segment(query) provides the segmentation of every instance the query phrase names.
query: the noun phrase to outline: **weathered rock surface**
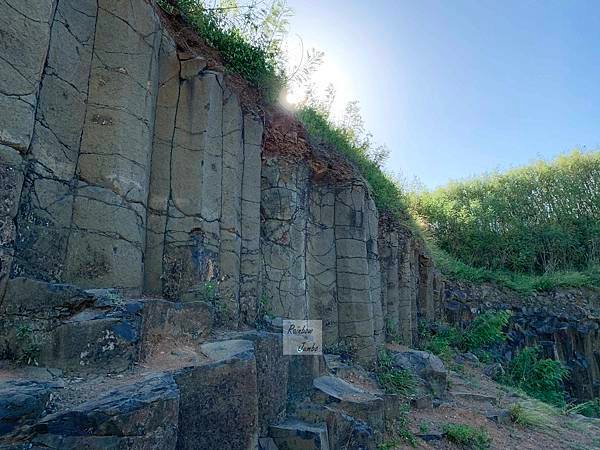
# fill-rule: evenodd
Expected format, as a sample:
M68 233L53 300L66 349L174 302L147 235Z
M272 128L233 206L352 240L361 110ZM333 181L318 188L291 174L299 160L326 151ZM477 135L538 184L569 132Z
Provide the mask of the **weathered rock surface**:
M57 388L56 384L45 382L41 382L25 380L23 381L8 381L0 382L0 436L12 433L19 428L25 425L31 424L38 419L42 417L48 406L52 390Z
M315 392L312 397L313 401L326 405L344 412L348 415L367 423L379 432L383 431L384 419L384 402L381 398L365 390L334 376L327 375L314 379Z
M394 355L394 367L404 370L408 370L425 382L425 384L435 396L440 397L444 395L447 388L447 379L448 373L443 363L440 358L428 352L415 350L407 350L409 351L399 352Z
M201 352L209 357L209 363L193 367L185 368L175 373L175 379L180 391L180 406L177 445L177 449L220 448L225 441L230 449L245 449L256 448L258 444L258 406L256 362L253 343L246 340L231 340L206 344L201 347Z
M103 448L121 448L142 449L147 448L172 449L177 438L177 424L179 409L179 393L172 376L168 375L147 377L136 383L112 391L93 401L85 403L67 411L50 415L35 424L30 431L34 436L31 440L31 444L60 449Z
M271 427L271 435L280 450L329 450L329 446L327 432L327 427L323 424L317 425L305 423L297 420L289 420Z

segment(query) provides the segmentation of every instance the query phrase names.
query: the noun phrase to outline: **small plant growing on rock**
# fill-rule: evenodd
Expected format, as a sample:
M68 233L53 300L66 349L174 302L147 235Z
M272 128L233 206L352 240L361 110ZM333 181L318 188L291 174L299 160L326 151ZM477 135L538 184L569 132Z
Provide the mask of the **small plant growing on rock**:
M271 302L269 296L263 292L259 298L257 304L257 312L255 321L255 325L258 330L267 328L267 319L272 319L274 316L271 309Z
M21 364L32 365L38 365L37 359L40 352L40 346L31 328L27 325L20 325L16 331L16 337L18 348L17 362Z
M195 299L208 303L214 308L215 322L217 325L224 324L230 316L230 311L229 306L219 294L219 285L217 281L211 281L203 281L194 291Z
M258 316L261 317L266 316L272 318L273 316L271 308L270 299L266 293L264 293L259 297L258 308Z
M445 425L443 429L447 439L459 445L476 450L485 450L491 448L491 439L485 429L478 429L466 424L456 424L450 423Z
M217 287L217 283L213 281L206 281L201 283L198 289L199 299L208 303L215 304L218 299Z
M393 364L393 358L390 352L385 349L382 349L379 354L377 374L377 378L382 387L389 393L398 394L405 396L409 396L413 394L416 386L416 382L413 375L408 370L396 369Z

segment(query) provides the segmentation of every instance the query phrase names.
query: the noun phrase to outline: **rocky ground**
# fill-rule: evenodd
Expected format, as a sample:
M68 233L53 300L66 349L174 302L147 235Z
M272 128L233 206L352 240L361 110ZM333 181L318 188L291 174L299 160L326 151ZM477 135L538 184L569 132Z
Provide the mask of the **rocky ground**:
M403 369L411 373L416 385L408 394L391 394L378 380L378 370L370 371L338 355L281 359L276 333L214 329L203 343L181 338L158 339L145 347L143 358L126 371L77 371L18 365L7 361L0 362L0 437L7 432L2 449L42 448L106 448L110 445L126 445L118 448L203 448L199 442L214 433L237 449L253 441L252 435L259 432L258 449L324 449L384 450L410 448L459 449L589 449L600 448L600 421L573 414L568 415L495 382L485 374L483 365L468 354L446 365L432 354L393 344L387 346L394 370ZM489 437L489 446L461 445L453 442L444 429L449 424L465 424L483 432ZM250 421L231 443L227 431L234 417ZM519 425L511 413L515 404L520 406L532 423ZM186 435L185 426L198 426L211 432ZM199 412L197 404L205 404L209 409Z
M442 401L436 401L421 408L414 405L407 414L407 428L415 438L414 446L406 439L398 438L398 432L388 430L385 442L389 449L421 448L426 449L452 449L465 447L449 441L444 432L444 426L449 423L469 425L478 429L483 429L491 439L490 448L495 449L568 449L579 450L600 448L600 420L588 418L577 414L564 415L561 411L497 383L483 373L483 366L475 362L467 362L460 365L456 364L448 372L448 390ZM522 425L514 423L510 410L517 404L521 405L538 424Z

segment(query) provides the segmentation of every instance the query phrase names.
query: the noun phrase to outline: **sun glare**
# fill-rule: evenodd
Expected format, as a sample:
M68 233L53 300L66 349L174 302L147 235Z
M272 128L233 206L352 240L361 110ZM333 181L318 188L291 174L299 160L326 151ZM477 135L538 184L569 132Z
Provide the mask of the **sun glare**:
M291 105L297 105L303 98L303 96L297 91L288 91L286 95L286 101Z
M341 117L346 104L353 99L350 94L352 91L347 72L342 70L340 65L336 63L333 57L329 58L326 53L322 63L313 74L311 74L310 81L295 85L290 86L282 100L290 106L296 106L305 99L306 92L309 82L312 86L313 92L317 99L324 100L327 94L328 85L332 85L335 90L335 98L330 110L333 117ZM307 49L312 48L312 42L299 40L295 37L292 37L287 40L286 50L290 73L292 73L300 67L305 60Z

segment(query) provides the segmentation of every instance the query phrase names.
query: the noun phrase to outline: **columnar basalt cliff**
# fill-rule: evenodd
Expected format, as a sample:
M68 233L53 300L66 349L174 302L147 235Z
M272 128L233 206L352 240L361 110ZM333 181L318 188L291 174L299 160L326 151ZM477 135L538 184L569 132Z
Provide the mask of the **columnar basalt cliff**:
M383 400L330 376L313 387L313 380L325 375L323 358L307 357L289 362L282 354L280 335L256 331L266 311L272 317L323 320L324 350L349 353L366 366L374 365L378 348L387 338L414 343L419 318L434 319L440 299L440 280L422 243L400 224L378 212L369 185L342 156L311 141L291 114L276 108L262 108L207 55L147 0L9 0L0 3L0 176L0 299L0 349L2 357L69 372L104 374L122 374L124 381L111 393L88 384L56 393L61 382L27 372L23 382L7 382L1 387L10 406L25 391L28 399L25 416L0 418L0 432L10 434L10 442L32 442L52 448L81 448L92 443L140 448L214 448L226 439L230 448L257 448L258 438L270 435L279 443L309 434L327 447L354 439L372 449L382 430ZM298 425L299 417L286 416L287 392L296 396L318 390L317 419ZM125 416L140 413L146 425L131 432ZM358 406L373 409L378 420L372 424ZM98 413L114 424L108 433L99 422ZM126 398L136 398L126 407L115 407Z
M370 392L332 375L339 362L318 357L284 357L278 318L322 320L325 352L350 354L365 367L374 366L378 347L390 340L416 345L418 323L444 318L444 282L423 244L409 229L377 208L369 186L356 169L334 150L310 139L292 115L275 107L263 108L234 76L227 75L191 34L147 0L0 0L0 358L51 369L0 368L0 427L0 441L51 448L222 448L243 449L268 448L270 438L282 447L311 443L305 448L375 448L383 430L384 392ZM302 408L288 409L288 399L301 400ZM445 384L445 373L434 371Z
M375 345L384 341L384 330L411 343L418 314L431 319L435 310L435 272L422 244L388 218L381 221L367 183L341 157L337 162L344 170L327 165L327 152L314 150L301 138L290 156L289 141L280 147L272 133L268 152L262 152L265 114L241 106L239 96L221 72L208 68L204 56L179 48L151 5L144 1L39 1L19 8L7 2L4 28L10 31L2 55L7 62L3 69L2 156L4 205L2 284L17 276L87 288L115 288L129 297L145 293L174 300L197 298L208 283L215 283L225 307L228 325L255 325L259 297L265 298L271 314L288 318L323 319L326 346L331 347L343 342L364 360L375 358ZM298 135L292 118L275 111L266 114L269 123L284 115L283 139Z

